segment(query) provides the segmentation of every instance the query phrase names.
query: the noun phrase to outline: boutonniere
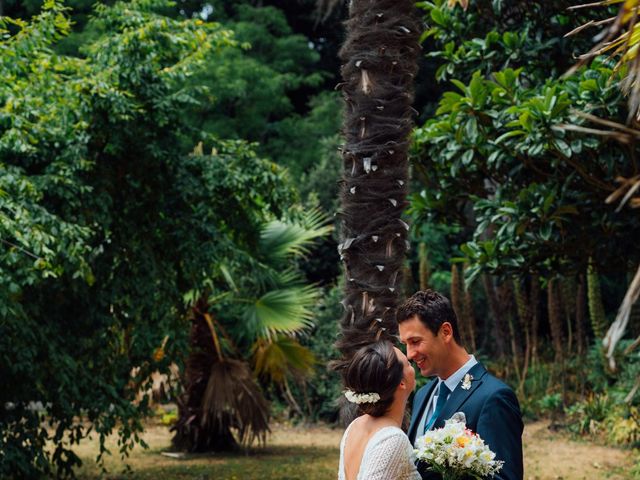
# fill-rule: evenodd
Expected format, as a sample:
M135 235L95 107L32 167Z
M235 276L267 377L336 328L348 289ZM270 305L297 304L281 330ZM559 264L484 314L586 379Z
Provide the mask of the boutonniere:
M467 390L469 390L471 387L471 383L473 379L473 377L471 374L467 373L464 377L462 381L462 389Z

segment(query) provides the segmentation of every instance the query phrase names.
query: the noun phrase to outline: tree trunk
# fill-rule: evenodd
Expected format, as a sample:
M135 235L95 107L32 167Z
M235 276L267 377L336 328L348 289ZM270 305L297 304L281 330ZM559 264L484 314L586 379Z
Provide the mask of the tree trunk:
M526 288L519 279L514 279L514 293L520 326L524 334L524 348L522 372L518 389L519 394L524 396L524 385L528 371L532 351L531 336L532 311L531 304L526 292Z
M341 321L341 335L336 345L347 362L357 349L381 337L393 338L397 331L395 316L402 268L408 246L407 235L409 226L400 218L407 204L406 198L408 175L407 153L413 121L412 107L414 78L418 68L419 42L422 26L421 17L412 0L350 0L349 19L346 23L346 40L340 51L343 82L339 84L346 106L343 128L345 143L342 149L343 168L342 185L342 239L338 248L346 273L344 305L347 311ZM342 414L343 421L349 421L355 413L353 409Z
M205 428L202 424L203 413L202 404L213 364L221 360L221 356L212 340L212 335L204 314L209 309L206 300L202 299L192 308L191 327L189 342L189 353L186 363L183 381L184 387L184 392L178 400L178 423L173 427L176 433L171 443L178 449L191 452L228 451L237 449L238 445L232 433L229 425L218 425L211 429Z
M429 268L427 247L425 242L421 242L419 245L419 276L420 290L424 291L428 289L430 273L430 268Z
M579 275L578 284L576 292L575 310L576 312L576 339L577 353L580 357L586 352L587 338L585 329L587 309L586 300L586 283L584 275Z
M476 352L477 348L476 343L476 321L474 308L473 303L473 298L471 292L469 288L464 287L463 315L466 323L469 337L470 341L470 347L473 352ZM464 272L468 266L463 267L463 279L464 277ZM464 279L463 284L464 286Z
M574 351L574 346L576 342L575 337L576 336L575 332L576 328L575 324L576 312L576 283L574 277L562 277L560 281L560 291L561 303L565 319L567 337L565 350L568 356L571 356Z
M550 377L550 383L555 382L554 378L560 380L562 398L564 403L565 395L565 383L563 341L562 314L560 302L560 295L558 282L558 278L551 278L548 283L548 313L551 333L555 356L553 368L553 373Z
M558 278L551 278L548 283L548 287L547 291L548 295L548 312L550 328L555 356L555 362L560 365L564 359L562 317L558 282Z
M539 278L536 274L531 277L530 296L531 320L531 356L532 362L535 366L539 361L538 353L539 328L540 320L539 312L540 290L540 283Z
M451 286L450 291L451 303L458 320L458 327L462 342L462 344L468 347L469 345L468 329L466 323L466 319L464 315L464 297L462 281L460 273L460 268L458 264L452 262L451 267Z
M505 339L507 327L502 316L501 308L498 300L492 278L485 273L482 278L484 288L494 323L494 328L491 329L491 335L495 342L496 353L499 358L504 358L506 350ZM489 335L488 329L485 327L485 335ZM489 322L485 322L485 326Z
M511 351L511 359L518 382L520 382L522 377L519 363L520 355L520 348L518 340L520 332L514 313L514 295L509 281L504 281L497 286L498 303L501 310L500 315L504 320L508 334L508 339Z
M606 319L604 308L602 301L599 277L594 265L590 262L587 273L587 285L588 297L589 313L592 329L597 342L601 342L605 335L607 330Z

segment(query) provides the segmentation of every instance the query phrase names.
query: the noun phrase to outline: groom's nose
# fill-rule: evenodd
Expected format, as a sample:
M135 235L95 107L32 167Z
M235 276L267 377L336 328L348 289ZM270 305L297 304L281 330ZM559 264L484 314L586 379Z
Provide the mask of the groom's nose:
M407 357L409 360L413 360L415 356L415 350L412 346L408 345L407 346Z

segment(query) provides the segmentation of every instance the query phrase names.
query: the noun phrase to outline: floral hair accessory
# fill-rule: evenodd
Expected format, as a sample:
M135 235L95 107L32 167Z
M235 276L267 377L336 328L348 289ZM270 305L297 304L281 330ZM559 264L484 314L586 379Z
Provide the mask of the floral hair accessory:
M344 394L348 401L355 404L372 403L372 404L378 402L380 399L380 395L374 392L370 393L357 393L350 390L345 390Z

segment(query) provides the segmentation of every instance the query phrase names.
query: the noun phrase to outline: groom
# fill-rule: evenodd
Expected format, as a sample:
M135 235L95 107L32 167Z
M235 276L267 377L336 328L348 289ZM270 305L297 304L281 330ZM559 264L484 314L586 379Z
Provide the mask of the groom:
M523 424L517 398L513 390L490 374L461 344L456 316L448 299L435 291L427 290L416 293L397 309L400 341L406 345L408 359L416 363L422 375L434 378L417 392L414 398L411 421L408 434L412 443L427 430L443 427L446 420L458 411L465 414L467 427L479 435L496 455L496 459L506 462L495 478L507 480L521 480L523 476L522 434ZM438 475L428 471L421 471L422 479L437 479Z

